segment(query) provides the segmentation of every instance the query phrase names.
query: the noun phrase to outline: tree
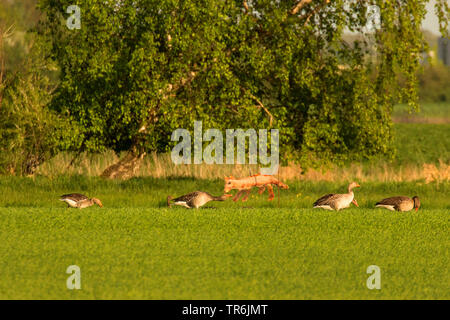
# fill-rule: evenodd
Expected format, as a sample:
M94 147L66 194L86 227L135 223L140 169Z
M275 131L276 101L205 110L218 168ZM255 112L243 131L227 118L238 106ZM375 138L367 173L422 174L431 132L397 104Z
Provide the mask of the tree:
M0 1L0 31L5 32L5 30L9 30L10 36L3 41L4 65L5 73L14 73L19 71L23 71L24 62L30 49L30 35L27 31L34 27L39 19L39 12L36 8L37 0L12 0L8 1Z
M54 88L54 84L47 73L49 66L43 58L45 48L36 43L28 45L29 51L19 70L5 72L2 51L4 37L0 34L0 162L0 173L6 173L24 175L32 175L40 164L54 156L60 148L64 147L64 143L72 144L71 140L76 139L75 128L54 112L48 109L47 106L52 97L52 92ZM10 36L14 33L9 31L2 34Z
M36 0L25 0L23 1L8 1L0 4L0 173L7 173L25 175L33 174L39 165L53 156L65 142L70 143L74 136L69 123L47 108L48 103L52 97L52 92L55 86L54 65L46 59L46 46L35 38L35 34L26 32L38 21L38 11L33 9L36 5Z
M148 151L165 151L171 146L170 133L177 127L191 128L195 119L202 120L205 128L265 128L273 126L281 129L281 149L283 158L301 160L304 165L312 165L317 162L361 159L390 154L392 137L390 114L394 103L403 99L414 106L417 98L416 78L420 54L425 44L420 29L427 1L355 1L303 0L299 1L143 0L128 1L112 0L57 1L40 0L40 9L47 15L41 22L40 33L52 42L52 52L61 69L61 83L50 106L80 124L80 143L71 146L71 150L97 152L110 148L116 152L127 151L128 155L119 163L105 171L104 176L129 176L139 159ZM66 8L75 3L80 7L81 28L71 30L66 27ZM369 5L377 5L380 18L379 29L367 30ZM362 40L347 44L342 38L345 29L363 34ZM443 0L439 0L436 5L442 20L448 19L448 7Z

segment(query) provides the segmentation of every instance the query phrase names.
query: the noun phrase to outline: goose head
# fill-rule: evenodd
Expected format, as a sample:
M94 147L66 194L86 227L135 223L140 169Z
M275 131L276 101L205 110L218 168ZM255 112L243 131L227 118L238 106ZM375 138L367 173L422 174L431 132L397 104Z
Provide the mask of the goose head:
M414 207L416 212L417 212L421 204L420 205L420 201L418 196L414 196L412 199L414 203Z
M357 182L353 182L349 184L348 189L349 193L353 191L352 190L356 187L360 187L360 186Z
M103 205L102 203L99 199L95 198L93 198L91 199L93 203L97 204L100 208L104 206Z

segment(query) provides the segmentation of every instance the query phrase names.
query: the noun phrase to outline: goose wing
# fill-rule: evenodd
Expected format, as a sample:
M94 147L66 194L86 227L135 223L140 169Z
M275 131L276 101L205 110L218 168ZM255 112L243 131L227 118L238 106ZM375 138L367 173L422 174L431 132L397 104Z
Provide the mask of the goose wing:
M88 198L88 197L82 194L77 193L73 193L71 194L66 194L61 196L60 199L63 200L70 200L78 202L78 201L87 200Z
M406 201L411 201L413 200L408 197L404 196L395 196L397 197L392 197L384 199L376 203L376 205L385 205L392 206L396 208L402 203Z
M313 206L317 206L330 205L331 203L339 198L340 194L328 194L323 196L314 202Z

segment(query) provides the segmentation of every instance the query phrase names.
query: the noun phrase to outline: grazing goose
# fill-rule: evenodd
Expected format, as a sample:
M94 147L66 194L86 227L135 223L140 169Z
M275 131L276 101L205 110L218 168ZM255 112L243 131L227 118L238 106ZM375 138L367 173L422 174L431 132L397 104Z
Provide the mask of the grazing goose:
M200 191L195 191L179 197L174 199L170 196L167 197L167 203L170 208L171 205L170 201L173 201L173 204L183 206L187 208L195 208L197 209L210 201L224 201L228 197L233 196L229 194L225 194L219 197L212 196L212 195L206 192Z
M418 196L414 196L412 199L408 197L404 196L395 196L397 197L392 197L384 199L376 203L375 207L379 207L388 209L392 211L411 211L414 207L416 212L419 209L420 205L420 201Z
M92 205L96 204L100 207L104 207L103 206L100 200L96 198L89 198L84 195L77 193L72 193L74 194L70 194L62 195L60 199L59 200L67 203L69 208L70 207L78 208L80 209L92 206Z
M321 208L329 210L338 210L349 207L351 202L358 206L358 204L354 197L353 189L356 187L360 187L359 183L353 182L348 185L348 193L344 194L328 194L320 198L313 204L314 208Z

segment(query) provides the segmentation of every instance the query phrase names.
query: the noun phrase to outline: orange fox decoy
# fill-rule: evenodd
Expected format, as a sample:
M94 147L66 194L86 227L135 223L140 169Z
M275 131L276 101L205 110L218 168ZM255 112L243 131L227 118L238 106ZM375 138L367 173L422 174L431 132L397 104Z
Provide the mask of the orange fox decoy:
M266 187L267 187L269 194L268 201L273 200L275 196L274 194L272 185L276 185L284 190L290 188L285 184L281 182L271 175L265 175L257 174L245 178L237 179L231 176L229 177L225 177L225 183L224 192L227 193L234 188L239 190L233 199L233 201L237 201L244 194L245 194L241 201L246 201L248 198L252 188L255 187L259 188L258 193L261 194L265 191Z

